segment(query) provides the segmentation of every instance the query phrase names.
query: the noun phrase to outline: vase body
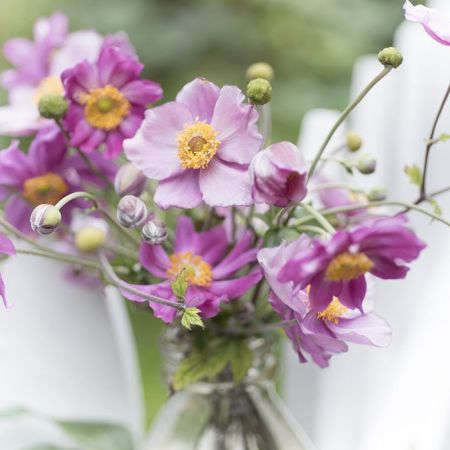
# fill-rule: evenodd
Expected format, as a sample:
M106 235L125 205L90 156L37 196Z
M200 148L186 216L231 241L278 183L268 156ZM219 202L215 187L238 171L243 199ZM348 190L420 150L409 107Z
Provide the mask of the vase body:
M184 389L172 394L158 415L146 440L143 450L314 450L313 446L299 425L297 425L276 393L273 380L277 359L274 353L272 342L267 342L260 338L252 340L253 364L244 380L237 385L220 377L218 381L198 382L190 385ZM166 334L163 347L168 358L168 370L169 374L177 360L182 357L183 352L178 344L173 345L172 337Z

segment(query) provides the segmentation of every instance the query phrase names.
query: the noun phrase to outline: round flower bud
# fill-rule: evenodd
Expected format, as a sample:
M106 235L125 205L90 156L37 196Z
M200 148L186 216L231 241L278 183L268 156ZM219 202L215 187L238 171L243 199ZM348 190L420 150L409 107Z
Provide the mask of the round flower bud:
M115 178L114 185L116 193L121 196L128 195L132 195L137 196L141 195L144 190L147 180L144 174L140 171L131 163L127 163L119 168Z
M374 158L368 157L366 158L362 158L358 160L356 166L359 172L365 175L368 175L374 173L376 169L376 161Z
M75 247L82 252L91 252L96 250L102 247L106 240L107 232L104 228L96 226L93 224L89 224L80 227L75 233Z
M67 111L68 107L68 103L65 98L60 95L47 94L43 96L40 100L38 106L39 112L42 117L49 119L53 119L57 120L62 119L65 115Z
M378 61L386 67L398 68L403 62L403 57L399 50L393 47L389 47L380 51L378 55Z
M257 78L261 78L267 80L272 81L274 77L274 72L272 67L270 64L263 62L259 62L253 64L249 66L246 72L246 76L248 80L252 80Z
M370 190L367 195L367 199L370 201L382 201L386 199L387 198L386 191L384 188L375 188L371 190Z
M125 195L119 202L117 208L117 218L120 224L126 228L135 227L141 226L146 220L148 215L148 211L146 206L142 200L135 196L131 195Z
M361 136L357 133L353 131L349 131L347 134L346 140L346 144L349 151L354 152L358 151L361 148L362 144L362 140Z
M166 224L162 221L157 218L150 220L143 226L142 231L142 236L145 242L154 245L161 245L167 238L168 233Z
M257 105L263 105L267 103L271 100L272 92L272 87L269 81L265 79L261 78L257 78L250 81L247 86L247 96L251 102Z
M59 210L54 206L49 204L42 204L35 207L30 217L30 223L32 230L42 235L46 235L50 234L58 227L61 222L61 214Z

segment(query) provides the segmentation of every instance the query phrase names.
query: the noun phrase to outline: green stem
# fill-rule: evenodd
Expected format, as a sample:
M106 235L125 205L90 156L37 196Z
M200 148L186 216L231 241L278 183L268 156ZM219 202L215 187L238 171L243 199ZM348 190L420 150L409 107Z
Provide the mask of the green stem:
M327 146L331 140L336 131L349 115L359 104L375 85L380 81L391 71L391 67L385 67L363 90L358 96L341 114L325 138L314 159L310 167L308 175L308 180L310 180Z
M114 228L124 237L130 242L139 247L141 243L141 240L137 238L130 233L126 230L119 224L116 221L109 213L108 211L100 207L98 210L99 213L102 214L106 221Z
M299 227L299 231L313 232L324 236L328 236L330 234L327 232L322 228L316 226L310 225L303 225Z
M324 215L309 205L305 203L300 203L300 206L308 212L309 212L311 216L313 216L326 231L331 234L335 232L334 228L330 223L324 216Z
M3 227L6 232L15 237L23 241L28 243L33 246L39 249L46 251L47 247L41 244L37 241L29 237L16 228L10 224L2 217L0 217L0 226Z
M62 208L67 204L72 201L79 198L83 198L88 200L92 202L93 206L95 209L99 209L99 203L95 197L91 194L83 191L77 191L79 192L74 192L64 197L58 202L55 205L56 208L60 210Z

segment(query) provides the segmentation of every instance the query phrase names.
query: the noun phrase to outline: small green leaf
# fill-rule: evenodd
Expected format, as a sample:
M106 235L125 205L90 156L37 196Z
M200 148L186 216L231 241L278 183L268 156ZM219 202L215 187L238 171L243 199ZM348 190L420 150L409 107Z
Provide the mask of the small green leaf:
M433 209L434 214L439 215L437 216L442 216L442 210L438 202L434 199L430 199L429 202L431 205Z
M198 308L194 307L189 307L184 310L182 314L181 321L182 326L188 329L189 331L194 326L198 326L204 328L203 320L201 319L200 314L199 316L200 311Z
M449 140L450 140L450 134L444 133L443 133L439 136L438 140L441 142L445 142Z
M235 384L239 383L246 375L252 364L252 353L248 346L247 342L242 340L234 340L230 342L228 353L229 351L229 356L231 369Z
M422 173L420 169L417 165L414 165L410 166L406 166L404 170L405 174L409 177L410 182L415 185L420 186L422 182Z
M176 281L171 282L170 284L172 291L177 298L178 300L183 301L184 298L188 287L188 283L185 269L183 269L177 276L175 280Z

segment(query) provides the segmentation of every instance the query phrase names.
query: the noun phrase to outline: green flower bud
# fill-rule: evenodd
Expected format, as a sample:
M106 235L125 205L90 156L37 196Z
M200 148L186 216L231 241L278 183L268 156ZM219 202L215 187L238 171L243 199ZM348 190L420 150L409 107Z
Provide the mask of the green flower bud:
M367 199L370 201L381 201L385 200L387 196L386 194L386 190L383 188L373 188L375 189L370 190L367 195Z
M257 78L261 78L270 81L272 81L274 77L274 72L272 66L267 63L263 62L259 62L253 64L249 66L246 72L246 76L248 80L252 80Z
M403 62L403 57L399 50L393 47L389 47L380 51L378 55L378 61L386 67L398 68Z
M361 147L363 142L361 136L357 133L353 131L349 131L347 134L346 140L346 144L349 151L354 152L358 151Z
M77 230L75 234L75 247L82 252L90 252L94 251L103 246L106 240L107 232L99 227L92 225L86 225Z
M361 174L368 175L374 173L376 169L376 161L374 158L370 157L366 157L359 159L356 164L356 167Z
M58 120L62 119L65 115L67 111L68 107L68 103L65 98L60 95L49 94L42 97L39 102L38 107L40 115L45 118Z
M46 235L50 234L58 227L61 222L61 214L59 210L54 206L49 204L41 204L36 207L33 211L30 217L30 224L33 231L42 235Z
M247 86L247 95L251 102L257 105L263 105L267 103L271 100L272 92L272 87L269 81L262 78L257 78L250 81Z

